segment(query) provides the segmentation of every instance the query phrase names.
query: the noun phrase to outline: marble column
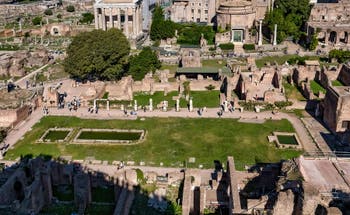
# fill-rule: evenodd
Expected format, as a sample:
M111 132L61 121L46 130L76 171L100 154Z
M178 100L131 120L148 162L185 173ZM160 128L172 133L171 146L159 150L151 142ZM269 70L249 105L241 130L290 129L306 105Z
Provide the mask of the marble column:
M262 44L262 20L259 20L259 34L258 35L259 37L258 40L259 38L258 42L258 46L261 46Z
M95 25L95 29L98 29L99 27L99 21L98 8L94 8L94 17Z
M136 8L132 8L133 13L132 24L132 34L135 35L135 38L137 34L136 29L136 20L137 20L136 15L137 11Z
M136 14L135 18L136 16L135 25L136 23L135 35L137 36L139 32L139 15L140 9L138 5L136 8L136 11L135 16Z
M102 29L105 30L106 30L106 25L105 12L105 8L101 8L102 12Z
M109 8L109 25L110 23L109 27L112 28L113 28L113 19L112 12L112 8Z
M118 29L122 30L121 29L121 10L119 7L117 12L118 20Z
M274 36L273 45L276 46L277 44L277 24L275 24L274 27Z
M126 37L129 38L129 12L130 8L127 8L126 11L125 16L125 20L124 24L125 32Z
M336 32L336 37L335 44L339 44L340 42L340 32Z

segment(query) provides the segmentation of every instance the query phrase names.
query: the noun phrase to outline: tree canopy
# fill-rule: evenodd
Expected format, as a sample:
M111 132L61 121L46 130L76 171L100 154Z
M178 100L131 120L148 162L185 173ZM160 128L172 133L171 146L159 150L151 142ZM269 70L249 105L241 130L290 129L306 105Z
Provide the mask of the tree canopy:
M82 23L91 24L94 19L94 15L92 13L88 12L84 13L82 13L82 18L79 20L81 24Z
M150 47L144 47L140 53L136 56L132 56L130 60L130 63L129 70L128 74L132 75L133 79L136 80L142 80L147 73L151 71L153 72L161 67L161 63L158 59L158 58L157 54L153 51L152 51Z
M171 38L175 36L175 23L169 20L165 20L164 17L163 10L160 6L156 6L153 13L152 23L150 31L150 38L153 40L158 40L162 39Z
M343 63L350 60L350 51L338 50L334 49L329 52L329 59L336 59L339 63Z
M203 33L204 38L208 41L208 44L214 44L215 36L215 31L214 31L212 26L204 26L193 23L191 24L176 24L176 29L178 30L178 34L179 36L177 42L181 44L185 44L198 45L200 44L200 39Z
M95 78L105 80L111 80L120 79L125 72L125 69L127 65L127 61L130 50L129 42L121 31L115 28L107 30L109 31L96 30L89 32L85 32L81 33L75 37L73 39L67 50L67 55L64 64L65 71L69 73L74 78L88 79Z
M308 19L310 14L311 8L309 0L276 0L274 10L267 13L265 17L265 22L269 28L270 32L274 32L274 25L277 24L277 39L278 43L282 42L286 37L293 36L294 40L298 40L302 34L302 29L305 23Z
M37 16L33 18L32 21L33 25L40 25L42 21L42 17L41 16Z

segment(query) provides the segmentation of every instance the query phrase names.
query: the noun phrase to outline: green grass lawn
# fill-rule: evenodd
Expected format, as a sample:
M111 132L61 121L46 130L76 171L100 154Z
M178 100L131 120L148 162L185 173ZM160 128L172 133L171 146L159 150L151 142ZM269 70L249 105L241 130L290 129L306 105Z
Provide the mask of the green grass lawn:
M292 58L297 57L297 55L283 55L281 56L271 56L263 57L259 59L256 59L255 62L257 67L260 68L264 67L267 62L271 63L269 64L274 64L272 63L276 62L280 65L284 64L287 61Z
M134 96L134 100L137 100L137 104L140 106L148 106L149 104L149 99L152 98L154 108L164 100L168 101L168 106L171 110L171 108L175 108L176 101L172 99L174 96L178 96L178 92L174 91L170 92L165 96L164 97L164 92L157 91L152 95L147 94L149 93L135 93ZM219 107L219 90L214 90L210 91L191 91L189 96L193 98L193 106L198 108L201 107L209 107L207 108L215 107ZM183 108L187 107L188 102L185 99L181 98L180 101L180 106Z
M138 140L140 139L141 133L139 132L111 132L105 131L107 132L101 131L82 131L79 136L78 139L87 139L92 140L90 139L101 140Z
M319 92L326 93L326 89L321 86L320 84L313 80L311 82L310 80L310 85L311 89L315 95L319 93Z
M63 201L72 201L74 200L74 196L73 187L72 185L65 185L67 186L61 185L63 186L53 186L53 196L57 198L58 200Z
M95 202L114 202L114 187L112 186L108 187L98 187L92 188L92 201Z
M292 126L287 120L273 121L269 120L263 124L241 123L233 119L209 119L199 118L195 119L173 118L147 118L143 121L138 119L136 120L105 120L83 119L72 117L51 116L42 118L40 122L33 126L32 130L25 134L23 139L18 142L13 149L10 149L5 156L5 159L13 160L23 155L30 155L37 156L41 154L50 155L54 157L70 155L75 159L84 159L89 156L92 156L99 160L121 160L125 161L132 160L137 162L141 161L145 161L147 165L158 165L161 161L166 166L179 166L192 157L196 158L196 164L187 164L196 168L200 164L212 169L214 160L225 161L229 155L234 156L237 168L242 169L244 165L254 164L256 162L273 162L298 156L302 152L289 149L277 149L273 144L269 144L267 138L273 131L290 132L295 132ZM89 145L67 144L63 143L55 144L45 144L35 143L46 129L54 127L81 128L97 128L134 129L144 129L147 133L145 140L142 143L134 145Z
M283 80L283 85L285 90L285 94L288 99L293 99L301 101L306 101L305 97L303 96L296 86L289 83L285 80Z
M61 131L55 130L51 130L45 135L44 140L48 140L52 141L63 140L65 139L69 132L70 131Z
M344 86L344 84L338 80L334 80L333 82L332 80L332 86Z

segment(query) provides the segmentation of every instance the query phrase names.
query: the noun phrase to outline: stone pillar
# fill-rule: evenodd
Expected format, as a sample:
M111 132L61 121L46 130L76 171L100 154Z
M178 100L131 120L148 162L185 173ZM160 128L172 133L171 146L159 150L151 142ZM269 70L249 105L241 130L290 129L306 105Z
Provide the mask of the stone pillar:
M180 100L178 99L176 99L176 111L178 112L180 109Z
M107 109L109 112L110 108L110 103L108 99L107 101Z
M112 8L109 8L109 22L110 26L108 27L113 28L113 19L112 12Z
M258 40L259 38L258 42L258 46L261 46L262 44L262 20L259 20L259 34L258 35L259 37Z
M95 25L95 29L98 29L99 27L99 21L98 8L94 8L94 17Z
M132 34L133 36L136 35L136 8L132 8Z
M22 22L20 18L19 23L19 30L22 31Z
M168 101L163 101L163 107L162 107L164 112L168 111L167 110L168 105Z
M101 8L102 12L102 29L105 30L106 30L106 25L105 12L105 8Z
M127 8L126 10L125 21L124 26L125 30L125 34L128 39L129 37L129 12L130 8Z
M274 36L273 45L276 46L277 44L277 24L275 24L274 27Z
M121 29L121 10L122 9L118 8L117 17L118 15L118 29L122 30Z
M193 102L192 98L190 98L189 103L189 111L192 112L193 110Z
M151 97L149 100L149 111L153 111L153 101Z
M336 37L335 44L339 44L340 42L340 32L336 32Z
M134 100L134 111L138 111L137 100Z
M135 20L135 24L136 26L134 34L137 36L139 32L139 15L140 9L138 5L135 10L136 10L135 13L135 18L136 18Z
M228 103L225 99L224 104L224 112L228 112Z
M97 105L97 101L98 100L94 99L93 108L96 109Z

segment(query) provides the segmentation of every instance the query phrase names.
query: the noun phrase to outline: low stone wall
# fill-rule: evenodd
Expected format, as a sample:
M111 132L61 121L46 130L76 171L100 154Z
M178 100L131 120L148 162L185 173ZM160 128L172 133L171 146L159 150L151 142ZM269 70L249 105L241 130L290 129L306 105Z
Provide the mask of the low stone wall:
M75 144L93 144L97 143L104 144L127 144L125 145L133 144L137 144L144 140L146 134L145 130L131 129L80 129L78 133L75 137L72 143ZM79 139L79 135L80 136L82 132L87 132L85 131L92 132L124 132L137 133L141 133L140 138L139 140L108 140L90 139Z
M282 132L273 132L273 136L268 136L269 142L276 142L277 146L280 148L287 148L302 149L302 147L300 143L300 141L296 133ZM283 136L294 136L298 144L297 145L289 144L284 144L280 143L277 136L280 136L278 135Z
M74 130L73 128L50 128L45 131L45 132L37 142L42 143L44 142L49 143L55 142L53 143L61 142L68 142L69 137L71 136ZM46 135L51 131L69 131L69 132L63 140L59 140L53 141L49 140L45 140Z

